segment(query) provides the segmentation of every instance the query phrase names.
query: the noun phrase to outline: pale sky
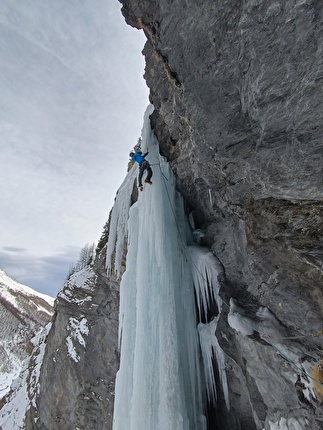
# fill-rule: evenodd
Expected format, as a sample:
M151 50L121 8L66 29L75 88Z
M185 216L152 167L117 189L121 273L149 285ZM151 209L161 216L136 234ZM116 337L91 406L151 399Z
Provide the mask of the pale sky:
M76 262L81 248L88 243L97 243L113 203L116 192L126 174L128 155L141 133L144 112L148 103L148 90L143 78L144 60L141 52L146 41L143 33L126 25L120 10L122 5L116 0L0 0L0 268L18 281L41 292L55 297L66 277L69 267Z

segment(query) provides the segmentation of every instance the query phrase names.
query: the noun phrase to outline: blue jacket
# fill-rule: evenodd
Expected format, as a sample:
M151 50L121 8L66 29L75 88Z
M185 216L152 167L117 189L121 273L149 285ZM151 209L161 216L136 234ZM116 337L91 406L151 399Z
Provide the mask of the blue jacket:
M144 160L145 162L145 156L147 156L148 152L147 152L144 154L143 154L140 152L136 152L131 158L132 161L136 162L140 165Z

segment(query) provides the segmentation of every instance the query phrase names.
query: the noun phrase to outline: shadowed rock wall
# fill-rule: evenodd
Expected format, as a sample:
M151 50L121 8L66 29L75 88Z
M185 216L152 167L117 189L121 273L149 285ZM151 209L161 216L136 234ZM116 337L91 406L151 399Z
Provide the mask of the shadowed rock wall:
M259 321L258 306L267 307L280 322L286 337L299 337L298 342L280 341L279 346L295 352L299 365L306 360L316 363L322 356L322 339L315 334L322 330L323 206L322 141L323 119L323 4L317 0L290 0L283 2L268 0L172 0L123 0L123 13L128 24L143 30L148 40L143 51L146 59L145 78L150 89L150 99L156 109L151 119L163 153L170 161L177 178L177 186L186 198L188 210L192 211L196 225L205 234L200 243L210 246L223 265L225 273L222 295L226 303L233 297L255 321ZM313 429L322 427L322 408L319 398L307 400L298 382L298 370L286 380L284 373L291 365L270 346L258 338L243 337L229 327L224 314L217 335L227 357L227 370L230 383L231 412L226 414L220 406L210 427L245 429L269 427L269 421L282 424L282 419L296 419L303 428ZM227 341L219 333L225 333Z

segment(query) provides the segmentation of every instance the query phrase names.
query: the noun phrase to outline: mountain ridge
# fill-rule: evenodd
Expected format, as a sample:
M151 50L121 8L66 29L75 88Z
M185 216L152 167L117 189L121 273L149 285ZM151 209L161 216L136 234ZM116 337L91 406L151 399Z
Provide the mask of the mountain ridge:
M9 393L12 382L17 378L25 363L29 358L32 347L31 341L38 331L51 321L54 311L54 299L41 293L39 293L13 279L0 269L0 323L2 328L0 338L0 396L3 403L4 397Z

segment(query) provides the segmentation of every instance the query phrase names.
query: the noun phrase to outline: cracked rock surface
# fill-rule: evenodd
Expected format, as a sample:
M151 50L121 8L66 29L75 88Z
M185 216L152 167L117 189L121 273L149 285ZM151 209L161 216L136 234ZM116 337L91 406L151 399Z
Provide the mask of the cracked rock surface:
M225 276L221 295L228 305L233 298L256 327L265 320L257 310L266 308L279 324L279 338L268 343L262 334L244 335L230 326L226 314L220 321L216 334L227 357L226 363L230 388L231 412L226 414L220 404L210 428L237 429L287 428L322 429L322 399L313 388L310 379L301 372L319 364L322 357L322 337L316 336L322 329L323 208L322 141L323 119L323 5L318 0L289 0L281 3L268 0L185 0L123 0L123 13L128 24L144 31L147 41L143 51L146 61L145 78L150 89L150 100L155 108L151 120L163 154L167 157L177 178L177 186L186 199L188 212L192 212L196 227L200 232L200 244L209 246L223 265ZM292 359L297 361L297 368L290 364ZM225 313L233 312L228 306ZM262 330L269 330L264 323Z
M119 283L113 276L107 277L104 265L105 250L96 260L94 267L88 267L71 276L58 296L56 306L56 313L53 324L46 341L46 350L41 371L38 393L26 417L26 429L54 430L58 429L71 430L79 429L86 430L112 429L115 376L119 365L118 332Z

